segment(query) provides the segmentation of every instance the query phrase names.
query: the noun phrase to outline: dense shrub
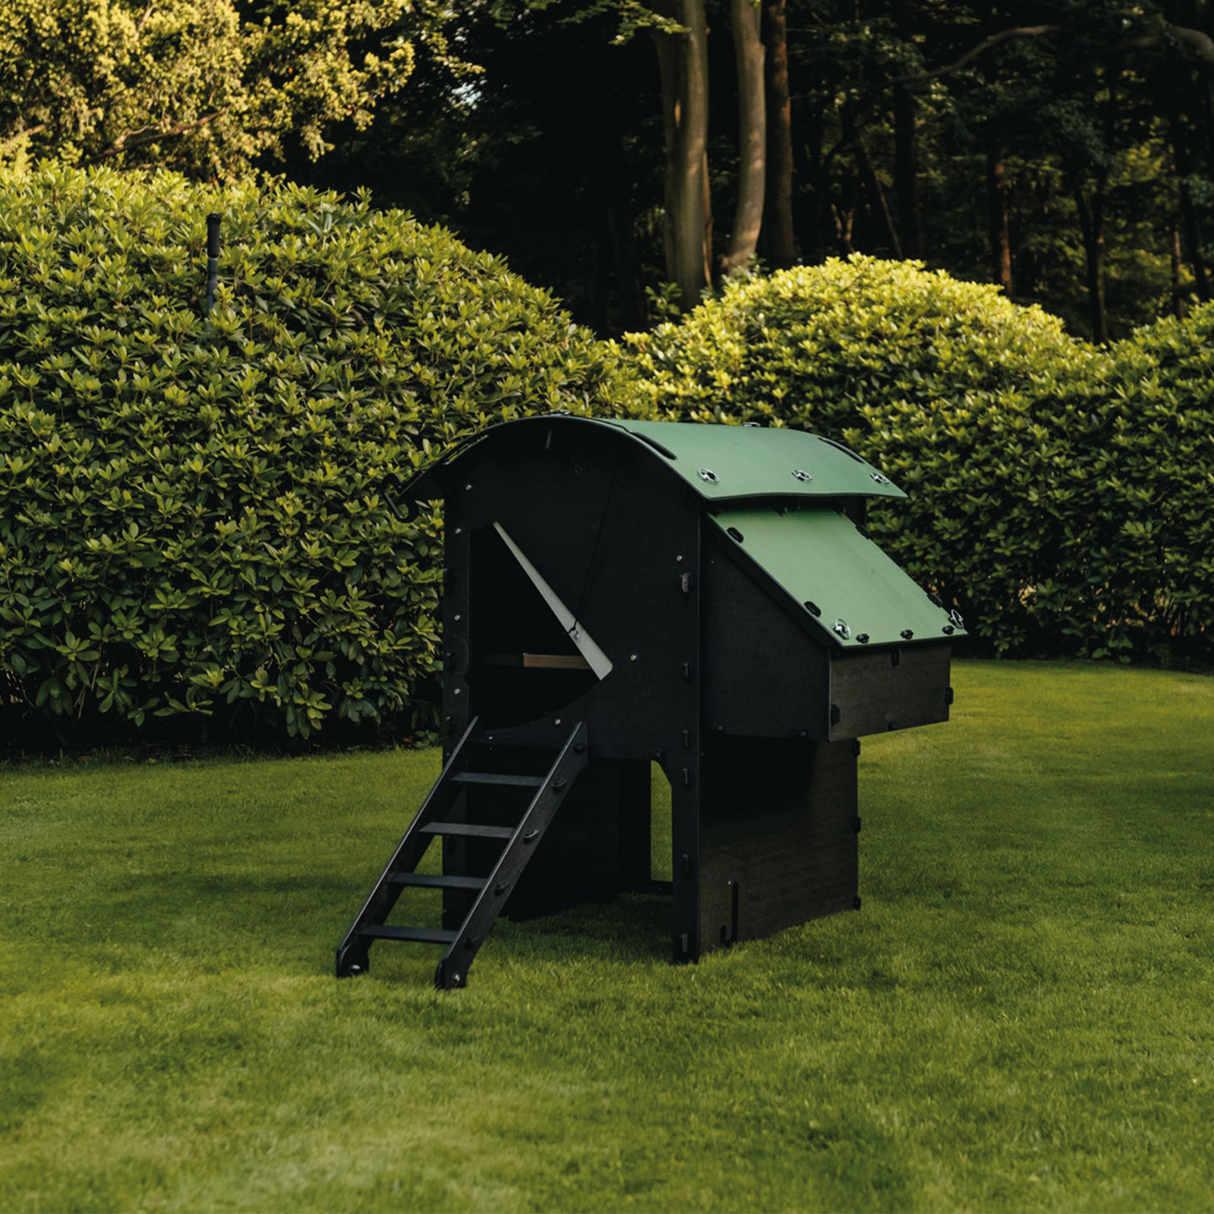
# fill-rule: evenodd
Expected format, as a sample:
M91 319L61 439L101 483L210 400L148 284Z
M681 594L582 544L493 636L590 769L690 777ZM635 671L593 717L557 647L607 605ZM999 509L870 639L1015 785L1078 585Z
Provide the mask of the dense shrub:
M406 707L417 682L434 666L438 529L431 515L403 524L385 503L394 474L491 420L523 412L604 407L615 379L615 356L573 326L548 295L523 283L499 262L405 216L302 189L208 191L166 173L148 177L49 170L0 178L0 699L43 712L59 722L143 721L153 714L215 714L230 722L262 717L302 736L328 719L377 720ZM206 214L223 213L222 279L214 311L204 317Z
M1184 322L1169 317L1141 329L1112 348L1100 444L1088 452L1090 494L1076 541L1086 558L1089 582L1096 587L1092 605L1096 624L1107 625L1109 644L1122 653L1150 650L1162 655L1170 644L1209 656L1214 649L1214 303L1198 305Z
M993 286L957 281L942 273L926 273L919 264L857 256L776 274L729 279L721 292L679 321L627 339L648 373L640 391L654 408L688 419L852 426L865 424L865 408L882 408L890 399L933 400L949 410L1003 399L1022 406L1010 393L1038 396L1056 375L1093 356L1091 348L1067 336L1058 318L1010 303Z
M1212 516L1199 499L1209 493L1212 437L1209 378L1211 310L1199 310L1188 323L1155 325L1109 353L1067 337L1056 318L1006 301L990 286L959 282L916 265L855 258L732 283L680 322L628 338L627 344L645 377L639 406L676 418L797 426L842 438L887 472L912 498L874 512L871 528L884 547L919 579L962 610L973 633L998 652L1167 653L1178 639L1200 645L1210 622Z

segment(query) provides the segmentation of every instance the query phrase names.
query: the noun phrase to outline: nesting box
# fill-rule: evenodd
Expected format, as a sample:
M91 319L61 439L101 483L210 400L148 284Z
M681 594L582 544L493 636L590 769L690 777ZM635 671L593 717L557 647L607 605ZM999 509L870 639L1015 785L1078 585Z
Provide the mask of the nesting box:
M409 497L445 501L446 551L443 608L443 717L447 763L435 793L443 847L442 985L463 985L470 953L461 931L480 903L480 928L500 912L528 914L625 889L668 888L672 896L672 954L679 961L858 904L857 756L860 736L948 719L950 642L963 632L960 617L920 588L868 537L864 524L869 499L905 497L884 474L838 442L808 433L759 427L595 420L557 415L501 424L461 445L411 483ZM367 945L384 927L392 877L418 851L403 840L338 955L338 973L365 969ZM659 763L671 786L672 882L660 887L650 880L650 764ZM551 810L539 830L526 815Z

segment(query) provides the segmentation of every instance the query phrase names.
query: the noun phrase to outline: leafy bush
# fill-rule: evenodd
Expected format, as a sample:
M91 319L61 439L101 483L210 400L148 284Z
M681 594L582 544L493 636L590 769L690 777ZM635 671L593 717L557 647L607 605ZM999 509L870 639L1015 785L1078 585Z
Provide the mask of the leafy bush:
M394 474L489 421L525 412L605 407L616 379L615 356L572 325L547 294L525 285L499 262L405 216L303 189L209 191L168 173L145 177L49 170L0 177L0 692L9 705L42 711L65 733L73 721L93 730L101 715L137 726L153 715L218 714L229 724L261 719L302 737L327 720L377 720L402 709L433 664L440 533L435 516L400 522L385 501ZM223 214L221 283L213 313L205 317L205 215Z
M1209 653L1214 644L1214 398L1214 303L1196 306L1185 321L1165 317L1112 347L1100 444L1089 452L1091 493L1083 509L1087 524L1075 537L1099 591L1094 597L1095 619L1114 651L1166 653L1172 646Z
M965 613L971 632L999 653L1033 651L1164 655L1178 639L1208 644L1211 607L1212 517L1199 498L1209 493L1211 460L1210 309L1199 309L1186 324L1163 321L1107 353L1066 336L1057 318L1009 303L991 286L959 282L916 265L857 258L734 282L679 323L626 339L644 378L637 407L675 418L789 425L840 437L889 474L912 498L873 512L873 536L915 576Z
M854 426L864 424L865 410L895 398L935 400L948 409L965 399L982 404L1013 392L1037 394L1043 382L1076 360L1091 358L1091 348L1066 336L1060 321L1037 308L1022 308L1003 298L993 286L957 281L942 273L926 273L920 264L857 256L768 275L728 279L722 291L679 321L626 339L648 374L640 390L653 409L687 419Z

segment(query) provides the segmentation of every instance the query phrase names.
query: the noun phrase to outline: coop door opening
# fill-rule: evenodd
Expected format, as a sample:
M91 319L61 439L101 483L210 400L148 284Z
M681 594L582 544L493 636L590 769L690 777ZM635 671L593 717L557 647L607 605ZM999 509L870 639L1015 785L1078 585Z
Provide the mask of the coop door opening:
M565 603L533 562L499 523L478 530L471 538L470 637L472 660L468 678L473 710L485 726L503 727L527 722L555 713L597 684L612 669L612 663L573 614L578 604Z

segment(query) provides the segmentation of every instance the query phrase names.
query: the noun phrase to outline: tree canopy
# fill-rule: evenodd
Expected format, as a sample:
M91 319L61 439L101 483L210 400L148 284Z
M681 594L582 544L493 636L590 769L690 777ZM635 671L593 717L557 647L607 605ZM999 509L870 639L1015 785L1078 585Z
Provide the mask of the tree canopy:
M920 260L963 277L994 281L1010 299L1047 305L1074 331L1103 342L1214 293L1214 2L1204 0L818 0L500 0L297 0L13 0L0 15L0 153L11 164L50 154L73 164L170 165L199 178L232 179L256 165L320 187L372 186L377 201L450 226L567 298L576 315L607 334L642 328L661 318L658 296L685 308L755 261L774 269L858 253Z
M470 89L437 65L419 65L413 85L382 107L365 133L349 130L329 165L299 169L329 183L370 179L379 197L452 224L563 294L581 317L608 331L648 324L644 288L675 281L683 307L754 254L772 269L857 252L922 260L962 276L993 281L1013 300L1045 303L1077 332L1103 340L1209 294L1214 218L1214 7L1209 0L1160 0L1127 7L1122 0L825 0L808 7L781 0L653 0L665 24L644 24L640 5L572 0L533 4L468 5L450 26L454 46L484 69ZM632 14L631 36L621 38L621 15Z
M0 9L0 155L10 163L50 154L70 164L158 165L205 177L232 178L255 161L272 162L293 149L313 158L329 149L328 134L339 121L366 127L379 101L402 87L413 71L420 50L449 63L443 27L447 12L438 0L299 0L288 7L262 0L11 0Z

